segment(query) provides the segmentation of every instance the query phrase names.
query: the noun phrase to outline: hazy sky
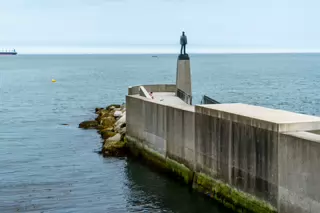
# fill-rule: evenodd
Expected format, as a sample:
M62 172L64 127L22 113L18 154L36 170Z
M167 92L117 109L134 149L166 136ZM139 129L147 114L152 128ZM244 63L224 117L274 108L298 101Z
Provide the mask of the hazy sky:
M170 52L179 51L179 37L183 29L188 37L188 48L191 52L284 51L320 51L320 29L319 25L320 15L319 11L320 1L316 0L270 0L266 1L248 0L239 1L235 0L0 0L0 48L15 48L20 52L149 52Z

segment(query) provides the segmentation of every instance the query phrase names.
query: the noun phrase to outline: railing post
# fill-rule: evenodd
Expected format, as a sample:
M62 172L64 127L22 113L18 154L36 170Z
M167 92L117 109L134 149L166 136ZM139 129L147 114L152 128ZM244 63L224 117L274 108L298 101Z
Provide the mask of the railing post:
M177 89L177 96L186 103L190 105L192 104L192 96L179 89Z

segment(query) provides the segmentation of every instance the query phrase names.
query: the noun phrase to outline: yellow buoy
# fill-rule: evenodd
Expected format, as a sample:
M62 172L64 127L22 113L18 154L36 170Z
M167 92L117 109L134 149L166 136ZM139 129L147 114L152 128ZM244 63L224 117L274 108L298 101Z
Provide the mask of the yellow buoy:
M55 82L57 81L54 79L52 79L53 84Z

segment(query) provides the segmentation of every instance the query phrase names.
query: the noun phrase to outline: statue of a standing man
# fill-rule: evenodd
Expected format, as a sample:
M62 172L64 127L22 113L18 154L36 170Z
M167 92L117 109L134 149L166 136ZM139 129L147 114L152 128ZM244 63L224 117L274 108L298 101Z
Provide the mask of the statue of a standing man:
M187 39L187 35L186 37L185 32L182 32L182 34L180 38L180 42L181 46L180 54L182 54L182 49L183 51L185 56L186 52Z

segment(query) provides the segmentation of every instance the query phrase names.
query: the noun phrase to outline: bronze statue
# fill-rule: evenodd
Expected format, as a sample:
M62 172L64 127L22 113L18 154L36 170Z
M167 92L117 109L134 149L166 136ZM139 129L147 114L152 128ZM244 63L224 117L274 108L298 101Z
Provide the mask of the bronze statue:
M184 55L186 55L186 51L187 39L187 35L186 37L185 32L182 32L182 34L180 38L180 42L181 46L180 54L182 55L182 49L184 53Z

